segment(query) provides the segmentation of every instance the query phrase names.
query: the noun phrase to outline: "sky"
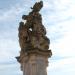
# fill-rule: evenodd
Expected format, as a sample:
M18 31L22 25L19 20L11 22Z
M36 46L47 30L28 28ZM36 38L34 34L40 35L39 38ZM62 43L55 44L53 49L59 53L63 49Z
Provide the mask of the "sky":
M47 32L47 35L51 42L50 45L50 49L51 49L53 54L51 58L49 58L49 65L47 69L47 71L48 75L75 75L75 0L43 0L44 4L44 6L40 12L42 14L43 24L46 28ZM15 57L19 55L20 49L18 39L18 32L19 22L23 20L21 18L25 13L25 15L29 13L31 11L30 8L31 7L35 4L34 3L39 1L41 0L0 0L0 75L22 75L22 72L20 70L20 64L16 61Z

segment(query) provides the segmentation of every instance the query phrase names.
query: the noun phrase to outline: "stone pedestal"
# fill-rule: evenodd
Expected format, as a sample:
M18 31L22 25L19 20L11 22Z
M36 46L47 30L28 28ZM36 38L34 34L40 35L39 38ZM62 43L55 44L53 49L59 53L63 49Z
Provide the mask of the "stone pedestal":
M19 57L16 57L19 59L16 59L20 62L21 66L21 70L23 71L23 75L47 75L47 70L46 69L48 65L48 58L51 57L52 53L51 54L51 50L42 51L40 50L35 49L37 50L31 50L26 53L23 55Z

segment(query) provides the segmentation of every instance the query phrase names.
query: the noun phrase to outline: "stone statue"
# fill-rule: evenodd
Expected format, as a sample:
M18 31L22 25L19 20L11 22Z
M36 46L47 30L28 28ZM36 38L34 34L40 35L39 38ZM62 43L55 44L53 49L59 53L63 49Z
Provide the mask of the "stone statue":
M40 2L36 2L34 6L31 8L32 10L28 15L24 15L23 14L22 19L27 21L26 22L25 24L22 22L20 22L19 29L19 42L21 49L21 53L26 52L29 50L39 49L40 50L48 50L49 48L50 41L47 37L46 34L46 30L43 24L42 23L42 18L40 13L39 12L43 6L43 2L41 0Z
M18 30L19 32L18 34L20 47L21 49L20 54L21 55L16 57L17 61L21 64L21 71L23 71L23 75L47 75L47 74L48 58L52 56L52 53L50 49L49 51L49 47L50 41L47 37L46 34L46 30L43 24L42 23L42 17L40 13L39 12L43 6L43 2L41 0L40 2L36 2L32 8L31 7L32 11L27 15L23 15L22 18L25 22L21 22L20 21Z

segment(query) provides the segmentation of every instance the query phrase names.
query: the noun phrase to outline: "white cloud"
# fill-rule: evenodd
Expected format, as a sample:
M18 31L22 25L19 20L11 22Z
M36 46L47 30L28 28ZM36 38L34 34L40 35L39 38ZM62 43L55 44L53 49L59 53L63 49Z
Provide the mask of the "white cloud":
M1 40L0 41L0 51L1 49L0 54L0 63L3 62L11 62L16 60L15 58L18 54L19 56L19 50L20 52L19 44L18 46L17 40L7 39L9 40L3 39Z
M61 56L75 56L75 45L74 47L75 43L75 38L74 40L75 36L74 34L75 30L75 25L74 27L75 21L75 12L74 14L75 11L74 6L75 8L75 4L72 3L74 2L70 0L66 0L65 2L65 0L61 1L56 0L58 1L54 2L53 0L54 3L53 4L54 8L57 8L53 10L56 10L58 12L56 13L55 11L55 14L52 10L53 14L51 16L49 13L46 15L44 20L47 20L43 22L46 23L50 24L48 23L50 22L52 24L51 22L52 20L53 24L54 25L46 25L49 27L46 27L48 32L47 32L49 37L51 37L52 43L51 42L51 47L53 51L53 52L56 56L57 54ZM45 7L48 8L50 7L51 9L49 2L46 2L47 6ZM65 11L64 9L67 7L67 8ZM60 8L57 7L58 5L59 7ZM48 12L50 12L49 9ZM60 5L59 3L60 2ZM56 41L53 41L54 40Z
M74 27L75 21L73 20L68 20L70 21L66 21L58 24L61 24L63 27L63 32L64 30L63 35L63 39L62 37L59 41L58 39L58 42L53 45L55 45L53 49L54 49L55 53L56 52L61 56L75 56L75 45L74 47L75 43L75 33L74 35L75 29L75 25ZM56 50L57 48L57 52ZM61 34L61 33L60 32L60 34Z
M0 15L0 21L11 20L13 19L18 15L24 11L24 9L19 7L15 8L17 7L14 8L13 6L11 9L5 12L4 11L2 15Z
M59 74L63 75L67 74L68 75L74 75L75 73L75 63L74 65L75 61L75 58L64 58L66 59L61 59L54 62L50 60L50 63L48 69L48 74L55 75L56 74L57 75L61 75Z

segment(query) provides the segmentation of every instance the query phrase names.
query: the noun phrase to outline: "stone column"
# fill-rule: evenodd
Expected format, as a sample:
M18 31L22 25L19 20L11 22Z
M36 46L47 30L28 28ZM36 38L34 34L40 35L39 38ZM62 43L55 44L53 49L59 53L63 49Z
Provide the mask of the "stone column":
M47 70L48 62L48 58L51 57L52 53L51 54L51 50L43 51L39 50L35 49L37 50L31 50L27 52L28 53L20 57L19 61L21 65L21 70L23 71L23 75L47 75Z

